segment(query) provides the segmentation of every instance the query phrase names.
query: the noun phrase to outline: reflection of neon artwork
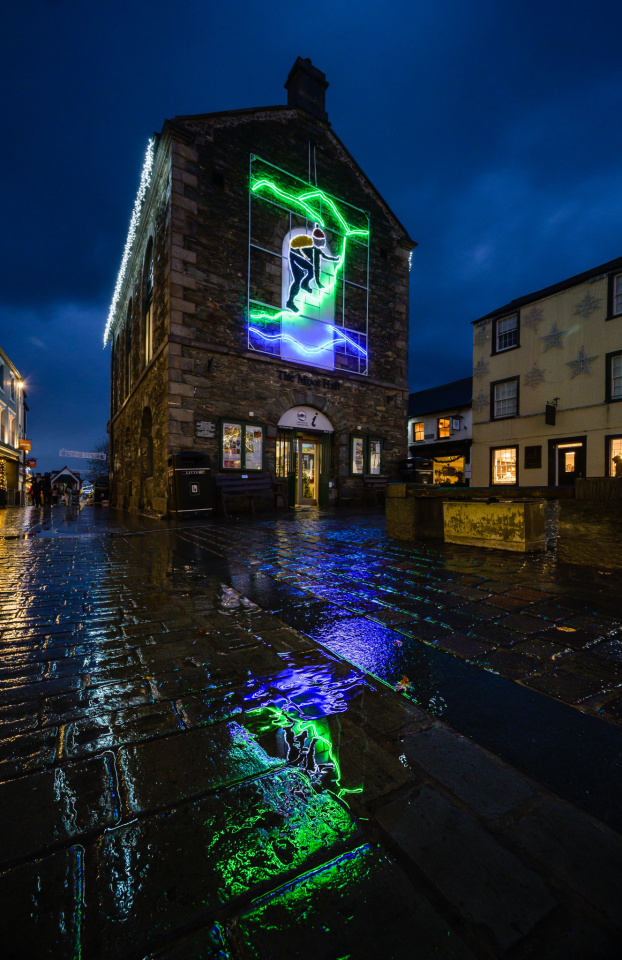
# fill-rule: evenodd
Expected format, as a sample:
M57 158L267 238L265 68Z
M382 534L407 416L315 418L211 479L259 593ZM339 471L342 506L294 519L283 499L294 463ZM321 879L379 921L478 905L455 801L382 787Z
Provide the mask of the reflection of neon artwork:
M250 326L249 331L267 341L272 342L278 342L285 341L290 342L303 352L309 355L314 355L319 354L336 345L347 343L356 350L363 356L367 357L367 352L344 333L340 332L337 336L316 347L307 346L288 334L284 333L272 335L266 334L254 327ZM335 328L329 328L331 332L336 333Z
M335 779L335 793L338 799L343 799L345 795L363 792L363 787L347 788L341 785L341 771L338 758L335 754L328 729L323 734L320 729L321 720L299 719L295 718L275 706L267 706L268 713L267 724L263 731L280 728L291 731L291 737L286 738L287 748L287 761L293 765L301 767L310 774L324 772L321 767L332 767ZM318 763L315 754L318 743L329 758L328 763ZM262 709L248 713L263 713ZM329 728L325 721L322 725Z

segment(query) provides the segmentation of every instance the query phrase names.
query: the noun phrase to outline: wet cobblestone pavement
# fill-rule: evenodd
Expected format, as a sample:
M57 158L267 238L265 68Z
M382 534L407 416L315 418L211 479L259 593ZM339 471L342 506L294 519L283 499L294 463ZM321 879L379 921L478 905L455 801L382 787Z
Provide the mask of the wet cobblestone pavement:
M51 511L5 510L1 515L0 807L5 827L0 842L1 956L11 958L326 958L618 958L621 944L622 837L601 821L618 824L621 728L615 710L618 631L615 579L557 569L553 558L510 558L453 548L395 544L384 539L381 515L291 514L177 528L89 507L74 515L55 507ZM589 742L594 773L607 781L612 816L596 796L599 820L589 814L591 796L577 798L580 808L480 745L500 703L510 709L503 742L519 744L519 762L538 747L525 737L512 695L529 696L549 760L557 748L550 737ZM472 689L480 691L476 712L482 735L463 736L444 722L468 727ZM521 673L491 659L502 652L530 665ZM551 665L560 662L570 677L548 687ZM410 684L402 695L390 688L406 675Z

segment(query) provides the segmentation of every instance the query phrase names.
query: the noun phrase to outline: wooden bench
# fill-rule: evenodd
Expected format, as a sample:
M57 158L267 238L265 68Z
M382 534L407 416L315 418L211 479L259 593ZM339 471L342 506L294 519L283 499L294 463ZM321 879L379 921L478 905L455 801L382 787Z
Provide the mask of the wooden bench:
M270 474L263 473L249 474L236 475L215 477L215 485L220 492L220 496L223 512L227 516L226 502L232 499L248 497L253 514L255 512L254 503L254 496L273 494L276 504L277 497L281 496L287 508L286 498L280 489L276 489L277 485Z
M386 496L386 486L392 479L387 475L378 475L364 475L363 479L364 483L364 491L371 494L375 505L379 506L379 494L382 494Z

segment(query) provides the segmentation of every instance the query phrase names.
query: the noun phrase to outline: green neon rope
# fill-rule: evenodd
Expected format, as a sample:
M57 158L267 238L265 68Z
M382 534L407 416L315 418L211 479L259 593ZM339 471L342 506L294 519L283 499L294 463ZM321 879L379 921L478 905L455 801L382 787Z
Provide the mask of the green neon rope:
M311 206L309 201L318 198L330 208L342 227L346 236L354 236L369 237L369 230L363 230L350 227L331 198L322 191L317 188L310 192L301 194L297 196L279 187L274 181L263 178L255 181L251 186L251 192L256 192L264 187L271 191L278 197L293 205L301 208L307 214L308 218L318 223L322 227L326 226L319 210Z

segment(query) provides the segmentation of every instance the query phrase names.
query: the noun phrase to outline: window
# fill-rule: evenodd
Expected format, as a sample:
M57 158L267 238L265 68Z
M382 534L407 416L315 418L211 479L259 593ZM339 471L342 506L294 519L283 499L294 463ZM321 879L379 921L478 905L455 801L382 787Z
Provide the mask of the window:
M11 373L10 382L10 396L11 400L15 401L16 397L16 393L15 380L14 376Z
M439 418L437 422L437 434L438 438L445 438L450 436L450 422L449 418Z
M495 352L499 352L519 346L518 335L518 314L495 321Z
M288 476L291 470L291 449L292 443L290 435L290 431L285 431L279 430L277 435L276 450L276 476L283 478Z
M491 396L491 419L500 419L518 416L518 378L511 379L491 384L492 389Z
M364 475L364 460L365 462L364 452L365 444L364 437L351 437L351 473L354 475Z
M491 484L517 484L517 460L518 448L514 446L503 448L495 448L491 449Z
M225 470L263 470L263 452L264 430L263 425L230 421L223 421L221 436L221 467Z
M542 465L542 445L535 445L533 446L526 446L524 450L524 465L525 469L539 469Z
M143 323L143 358L144 366L147 366L152 358L153 352L153 240L150 239L148 245L143 268L143 289L142 293Z
M622 436L608 436L606 439L607 476L622 478Z
M622 314L622 274L609 276L608 293L608 316L611 318Z
M606 402L622 399L622 350L616 352L607 354L606 359Z
M125 391L127 397L130 392L132 384L132 300L129 301L126 318L125 339Z
M4 385L4 364L0 362L0 389L3 393L5 392Z
M413 442L419 442L424 440L424 422L416 422L412 424L412 438Z
M350 473L355 476L372 475L381 475L382 440L364 435L353 435L351 438Z
M120 340L119 336L116 336L113 342L112 351L112 410L113 416L118 411L119 399L119 362Z
M374 475L379 475L381 472L381 441L376 439L369 439L369 474Z

